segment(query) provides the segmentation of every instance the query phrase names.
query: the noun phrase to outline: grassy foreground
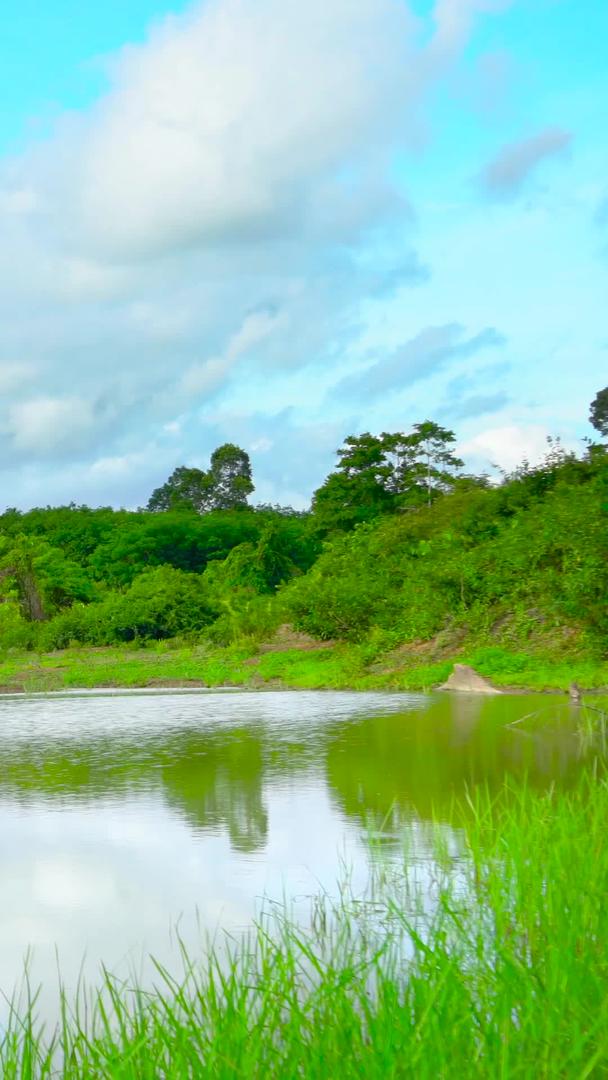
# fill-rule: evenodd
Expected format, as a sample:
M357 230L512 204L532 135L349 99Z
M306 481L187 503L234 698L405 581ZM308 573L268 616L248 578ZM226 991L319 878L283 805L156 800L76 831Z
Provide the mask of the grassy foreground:
M242 645L221 648L208 645L184 645L169 640L144 646L76 647L49 653L25 652L0 659L0 692L30 692L103 687L127 688L185 686L239 686L249 688L279 687L299 689L370 690L377 689L428 690L446 680L455 660L470 664L499 686L517 689L565 691L574 680L587 690L608 688L608 661L581 656L570 658L541 651L522 652L493 646L473 647L446 658L421 655L414 649L389 651L372 642L299 647Z
M582 1078L607 1075L608 1063L608 846L605 842L608 784L599 776L587 776L569 793L505 789L496 800L474 792L467 807L454 807L457 842L448 847L437 828L432 900L423 911L414 863L380 873L365 903L344 892L338 904L319 903L309 931L300 928L287 916L262 924L248 942L234 946L228 958L212 952L205 960L185 961L184 977L176 981L159 967L155 993L117 982L109 976L87 1010L64 999L63 1018L54 1037L38 1030L34 1005L13 1018L0 1048L0 1071L4 1080L115 1078L122 1080L199 1077L235 1078L406 1078L469 1077Z

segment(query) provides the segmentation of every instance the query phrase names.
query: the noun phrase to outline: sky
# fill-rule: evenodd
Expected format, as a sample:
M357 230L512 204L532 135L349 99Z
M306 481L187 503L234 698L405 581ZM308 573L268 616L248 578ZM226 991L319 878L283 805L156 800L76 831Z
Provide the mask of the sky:
M214 0L169 6L162 0L107 0L102 6L67 0L4 0L0 58L0 506L79 504L137 507L181 464L206 468L211 450L229 440L251 455L256 490L252 501L304 507L336 461L335 452L349 433L404 431L430 418L453 430L467 468L482 471L543 459L548 435L579 452L590 435L589 402L608 381L608 64L608 5L601 0Z

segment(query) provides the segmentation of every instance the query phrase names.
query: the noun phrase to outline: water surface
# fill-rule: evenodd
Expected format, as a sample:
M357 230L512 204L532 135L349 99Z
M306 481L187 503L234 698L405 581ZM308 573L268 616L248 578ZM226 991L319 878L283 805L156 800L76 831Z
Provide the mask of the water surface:
M110 968L139 967L148 951L168 962L175 951L175 927L192 948L206 931L239 932L250 925L263 897L288 897L304 915L319 888L332 893L346 865L355 889L364 888L377 839L388 856L401 857L403 836L421 864L431 859L427 826L433 814L451 837L450 806L454 795L479 782L498 789L506 774L527 775L535 786L570 785L593 751L578 733L579 714L561 699L549 696L487 697L471 695L305 692L220 692L39 695L0 698L0 793L2 880L0 934L0 988L10 993L30 948L32 980L55 986L57 955L67 985L75 983L85 953L85 972L95 973L102 958Z

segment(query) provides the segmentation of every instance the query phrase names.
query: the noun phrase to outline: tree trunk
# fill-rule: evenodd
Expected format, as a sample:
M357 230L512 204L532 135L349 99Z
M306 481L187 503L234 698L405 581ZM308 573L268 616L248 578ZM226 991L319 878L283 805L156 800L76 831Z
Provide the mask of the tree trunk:
M41 596L34 577L30 571L24 571L19 576L19 583L25 617L30 621L44 621L46 617Z

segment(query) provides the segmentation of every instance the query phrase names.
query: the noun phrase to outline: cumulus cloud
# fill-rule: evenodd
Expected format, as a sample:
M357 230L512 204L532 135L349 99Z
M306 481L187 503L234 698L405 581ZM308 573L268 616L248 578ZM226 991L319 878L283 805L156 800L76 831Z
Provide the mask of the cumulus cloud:
M346 396L362 400L378 398L389 392L401 390L440 371L456 360L470 357L485 349L501 346L507 341L495 328L488 328L470 337L464 337L464 328L457 323L428 327L404 344L361 372L344 378L332 389L332 395L342 398Z
M0 362L0 393L6 394L12 392L16 389L32 381L35 375L35 371L34 366L13 361Z
M547 128L528 138L509 144L501 149L494 159L487 164L481 174L482 187L489 196L501 199L510 198L519 193L529 176L546 159L561 155L568 149L572 141L572 134L560 128Z
M52 398L45 397L30 399L10 405L6 427L16 450L37 454L43 454L55 449L76 449L80 447L93 423L93 410L90 403L78 397L64 398Z
M428 21L416 17L403 0L208 0L156 24L144 45L126 48L110 63L110 91L90 110L62 120L54 136L16 159L0 162L0 313L4 327L0 382L6 393L0 412L0 449L5 469L27 462L61 459L63 475L92 493L124 474L100 462L128 462L144 484L147 463L171 452L191 461L194 449L204 459L217 433L199 418L227 389L251 379L261 397L276 373L327 370L341 361L361 330L362 304L425 280L429 272L412 247L412 209L392 169L393 155L408 146L426 96L465 44L475 15L501 7L495 0L438 0ZM467 345L455 336L427 343L427 357L436 367ZM394 363L424 370L414 350ZM28 473L23 492L39 490L35 473ZM389 360L380 373L387 386L394 378ZM48 490L48 479L41 464L38 481Z
M485 468L497 466L508 472L513 471L526 460L532 465L540 463L546 455L548 447L547 440L548 432L538 425L507 425L484 430L458 446L458 453L466 460L472 460L476 467Z
M436 29L436 33L431 45L430 54L435 57L452 54L461 48L468 38L475 17L480 14L495 14L510 6L511 0L436 0L433 12Z
M86 130L70 130L61 152L73 191L72 214L95 249L117 259L146 258L202 244L255 243L303 227L314 189L349 161L349 168L366 167L374 148L385 149L421 88L414 49L414 21L406 4L393 0L309 0L210 0L185 15L167 19L154 30L145 46L126 49L113 65L114 87L89 118ZM341 184L343 201L361 204L361 192Z

